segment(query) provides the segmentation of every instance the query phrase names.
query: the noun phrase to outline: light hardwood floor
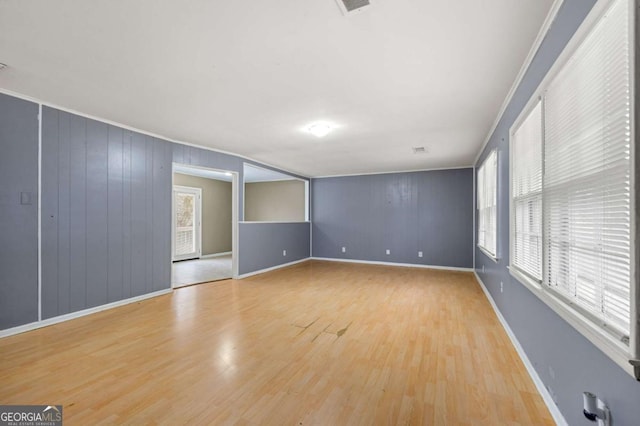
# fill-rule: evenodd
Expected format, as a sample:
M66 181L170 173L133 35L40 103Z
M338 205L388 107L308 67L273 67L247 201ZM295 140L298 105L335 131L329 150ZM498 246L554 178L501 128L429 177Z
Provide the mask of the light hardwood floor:
M312 261L240 281L232 280L183 288L167 295L0 340L0 404L63 404L65 424L152 424L409 425L535 425L554 424L550 415L472 273Z

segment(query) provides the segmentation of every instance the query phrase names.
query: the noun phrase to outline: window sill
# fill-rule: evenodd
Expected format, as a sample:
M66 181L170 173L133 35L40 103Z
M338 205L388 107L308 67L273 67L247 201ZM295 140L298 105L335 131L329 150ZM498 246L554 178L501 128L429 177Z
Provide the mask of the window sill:
M481 245L477 245L477 246L481 252L491 260L497 264L500 259L498 256L491 253Z
M552 293L543 289L542 285L529 277L521 273L513 266L508 267L510 275L527 288L551 309L600 350L617 364L630 375L635 378L634 368L628 361L633 358L629 347L608 333L565 302L561 300Z

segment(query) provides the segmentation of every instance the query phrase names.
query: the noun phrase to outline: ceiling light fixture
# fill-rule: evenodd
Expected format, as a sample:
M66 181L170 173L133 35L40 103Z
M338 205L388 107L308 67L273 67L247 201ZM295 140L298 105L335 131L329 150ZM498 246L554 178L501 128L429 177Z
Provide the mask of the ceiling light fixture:
M325 136L333 130L334 126L324 122L318 122L320 123L315 123L307 127L306 130L308 132L319 138L321 138Z

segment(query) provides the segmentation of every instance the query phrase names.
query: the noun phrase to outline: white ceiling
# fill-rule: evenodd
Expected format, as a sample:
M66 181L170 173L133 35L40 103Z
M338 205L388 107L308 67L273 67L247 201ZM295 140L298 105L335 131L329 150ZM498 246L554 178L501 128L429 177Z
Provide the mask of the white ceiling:
M344 17L334 0L273 0L269 1L169 0L4 0L0 2L0 61L9 67L0 72L0 88L176 140L232 152L308 176L317 176L471 166L554 0L376 0L366 12ZM339 128L321 140L302 130L319 119L333 123ZM425 146L429 153L413 155L413 146Z

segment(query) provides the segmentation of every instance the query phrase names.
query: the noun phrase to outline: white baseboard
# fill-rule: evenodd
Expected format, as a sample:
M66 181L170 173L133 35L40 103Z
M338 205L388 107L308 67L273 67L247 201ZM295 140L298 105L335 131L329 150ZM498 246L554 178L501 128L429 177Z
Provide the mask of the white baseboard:
M498 308L490 293L479 276L474 269L474 274L477 280L490 303L500 322L510 339L517 352L551 414L557 425L562 426L568 426L568 424L538 374L518 340Z
M268 272L286 267L290 266L310 260L310 258L305 258L299 260L267 268L261 270L255 271L237 276L236 279L242 279L256 275Z
M392 266L404 267L421 268L427 269L448 270L453 271L472 272L475 270L472 268L468 268L452 267L429 265L419 264L399 263L389 262L375 261L371 261L352 259L329 258L321 257L311 257L312 260L316 260L336 262L350 263L367 264L377 265Z
M166 289L158 291L106 304L76 312L71 313L19 326L3 330L0 330L0 338L6 337L45 327L85 316L95 313L114 308L137 302L147 299L171 293L174 289Z
M233 253L230 251L226 252L224 252L212 254L204 255L200 257L200 259L204 259L211 258L220 257L228 255L230 255Z

